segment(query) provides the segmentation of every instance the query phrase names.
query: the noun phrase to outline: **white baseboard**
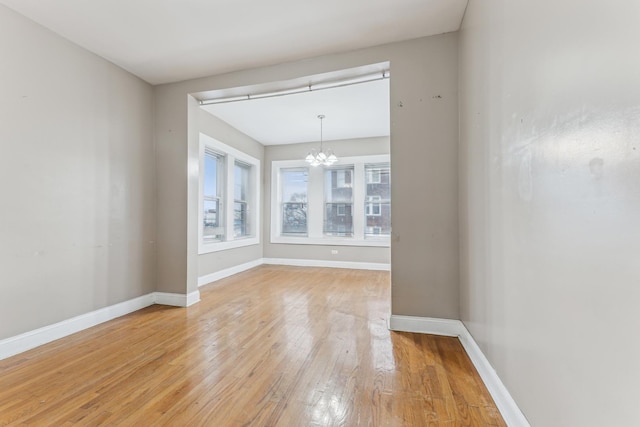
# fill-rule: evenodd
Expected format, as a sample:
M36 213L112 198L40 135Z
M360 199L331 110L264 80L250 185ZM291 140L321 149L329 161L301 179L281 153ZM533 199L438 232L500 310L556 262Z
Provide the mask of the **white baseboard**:
M198 277L198 285L199 287L233 275L247 270L263 264L263 258L258 259L242 264L232 267L213 273Z
M174 293L154 292L154 301L156 304L173 306L180 307L188 307L200 301L200 295L199 291L195 291L188 294L178 294Z
M198 284L199 287L264 264L271 265L281 265L311 267L320 267L369 270L390 271L390 264L384 263L355 262L343 261L318 260L298 259L272 258L260 258L255 260L216 272L198 277Z
M181 307L188 307L200 301L200 294L198 290L187 295L159 292L155 292L107 307L12 337L0 341L0 360L20 353L102 323L154 304L167 305ZM249 262L198 278L198 286L218 280L263 264L358 269L390 271L390 264L357 262L293 259L267 258L261 258Z
M71 318L31 331L12 337L0 340L0 360L7 358L75 333L155 304L168 305L182 307L187 307L196 303L201 299L198 290L187 295L155 292Z
M311 267L324 267L333 268L356 269L368 270L389 271L390 269L390 264L386 263L357 262L343 261L321 260L297 259L270 258L263 258L263 264L296 266Z
M389 329L395 331L409 332L431 334L444 336L459 337L463 332L464 326L461 321L449 319L421 317L397 315L391 315L389 319Z
M389 329L395 331L421 333L448 336L457 336L490 393L506 423L510 427L530 427L529 423L487 359L461 320L431 318L396 315L391 315L389 319Z
M4 359L39 346L89 328L99 324L133 312L154 304L154 294L150 293L130 300L100 309L31 331L9 338L0 341L0 360Z
M186 299L186 303L185 307L188 307L200 302L200 292L196 290L188 294Z

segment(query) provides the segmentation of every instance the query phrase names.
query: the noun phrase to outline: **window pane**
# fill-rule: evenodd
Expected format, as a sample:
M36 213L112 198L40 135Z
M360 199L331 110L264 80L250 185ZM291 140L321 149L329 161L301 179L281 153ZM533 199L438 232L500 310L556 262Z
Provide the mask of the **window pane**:
M234 169L234 237L240 237L249 236L251 233L248 221L248 212L250 208L248 202L250 191L250 182L251 166L240 162L235 162Z
M290 234L307 235L307 203L283 203L282 220L282 234Z
M240 237L248 235L247 217L247 203L243 202L237 202L237 200L234 204L234 237Z
M345 167L326 169L324 173L325 204L324 223L324 234L330 236L353 237L353 208L352 204L353 200L353 166Z
M206 196L219 197L218 188L218 177L220 166L220 160L219 156L209 152L205 152L204 179L204 195Z
M294 168L290 169L281 169L282 195L282 202L307 202L308 174L308 170L305 168Z
M205 243L210 242L223 240L224 234L224 227L221 226L220 215L220 204L218 199L210 199L208 200L204 200L203 206L204 210L203 215L203 238Z
M281 201L282 223L281 234L307 235L308 231L307 224L307 202L308 180L308 169L304 168L290 168L280 170L282 200Z
M353 236L353 227L352 204L340 203L325 203L325 213L324 232L326 235L333 236L349 237Z
M390 167L388 163L382 164L373 164L365 165L365 174L367 179L365 201L365 237L389 236L391 232L390 189Z
M353 174L353 167L341 168L333 168L325 170L325 202L352 202L353 192L352 180Z
M205 151L204 166L203 191L203 239L204 243L224 240L224 218L221 203L223 192L223 166L224 158L216 153L209 150Z
M234 186L235 200L239 200L246 201L248 197L249 189L249 179L251 166L236 161L234 169Z

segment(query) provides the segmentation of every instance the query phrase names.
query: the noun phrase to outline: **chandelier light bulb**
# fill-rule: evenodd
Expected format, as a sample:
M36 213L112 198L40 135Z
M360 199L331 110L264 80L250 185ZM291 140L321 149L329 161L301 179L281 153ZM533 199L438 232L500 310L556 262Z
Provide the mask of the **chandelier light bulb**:
M323 122L322 122L325 117L324 115L317 115L320 120L320 148L317 152L314 148L309 152L305 158L306 162L315 167L321 165L326 166L330 166L339 160L330 148L327 152L323 152Z

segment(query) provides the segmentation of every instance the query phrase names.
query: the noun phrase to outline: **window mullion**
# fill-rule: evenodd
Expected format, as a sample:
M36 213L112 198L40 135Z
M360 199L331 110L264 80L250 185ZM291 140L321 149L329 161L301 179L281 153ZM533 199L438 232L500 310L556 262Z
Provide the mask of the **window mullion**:
M353 212L354 238L357 240L364 240L365 216L365 201L366 185L365 168L364 163L355 163L354 166L353 199Z

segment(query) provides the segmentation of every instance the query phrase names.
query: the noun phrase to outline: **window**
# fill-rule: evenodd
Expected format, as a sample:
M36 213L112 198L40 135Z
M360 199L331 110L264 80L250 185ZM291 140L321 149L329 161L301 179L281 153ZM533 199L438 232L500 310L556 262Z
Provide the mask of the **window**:
M248 221L248 209L249 181L251 170L251 165L236 161L234 167L234 237L244 237L250 235Z
M259 160L203 134L200 134L200 205L199 254L259 243L259 228L260 164Z
M375 155L344 158L331 167L309 167L304 161L290 160L272 162L271 242L276 243L341 245L364 246L389 246L391 226L390 217L389 155Z
M391 231L390 192L390 168L389 164L378 164L365 164L365 174L367 178L365 202L365 238L379 238L382 236L390 236Z
M224 240L224 231L221 207L221 201L224 185L224 178L221 172L224 170L224 158L219 154L210 149L205 149L204 164L203 213L203 241L207 243Z
M324 186L325 196L324 234L328 236L338 236L349 237L353 236L353 217L352 213L353 195L352 178L354 169L351 165L350 167L342 167L328 168L324 170L325 180Z
M308 170L305 168L290 168L288 169L281 169L280 173L281 191L282 196L281 201L282 224L281 231L283 235L293 235L306 236L308 232L307 215Z

